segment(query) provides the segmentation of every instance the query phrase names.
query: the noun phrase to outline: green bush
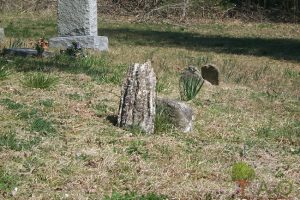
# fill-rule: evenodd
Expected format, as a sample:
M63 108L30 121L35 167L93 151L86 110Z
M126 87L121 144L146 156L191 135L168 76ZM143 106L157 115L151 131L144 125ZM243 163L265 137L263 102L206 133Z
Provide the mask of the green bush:
M231 176L233 181L240 181L244 180L245 181L249 181L255 178L255 172L253 168L247 164L243 162L237 162L239 163L235 163L232 167L232 172Z

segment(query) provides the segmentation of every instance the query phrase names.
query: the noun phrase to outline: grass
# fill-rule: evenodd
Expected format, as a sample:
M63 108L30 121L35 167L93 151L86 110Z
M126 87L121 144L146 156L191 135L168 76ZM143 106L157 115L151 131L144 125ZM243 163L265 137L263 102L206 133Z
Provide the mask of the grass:
M204 83L204 80L199 78L192 77L186 78L188 77L182 77L180 80L180 88L181 100L188 101L194 99L199 92Z
M41 73L34 73L32 74L26 75L22 82L22 84L28 87L43 89L47 89L53 86L57 83L58 79L55 77Z
M35 137L29 140L17 139L16 134L11 133L7 133L3 135L0 135L0 151L4 149L8 149L16 151L23 151L30 150L39 143L41 139L39 137Z
M31 125L31 131L37 132L42 134L44 135L48 135L48 136L53 134L56 133L56 130L51 122L46 120L42 118L38 118L34 119L34 120Z
M4 67L9 73L0 83L0 158L5 162L0 162L0 167L4 173L0 174L0 185L6 184L0 190L0 199L28 199L32 198L47 199L144 199L160 199L165 196L169 199L237 199L236 185L231 178L231 171L233 163L244 162L254 167L256 177L247 190L247 195L257 197L259 181L264 180L272 190L282 180L292 181L295 189L288 197L297 199L300 195L299 186L300 175L299 170L300 149L299 144L299 80L299 24L277 24L229 22L196 23L191 26L182 27L164 24L150 24L127 22L127 20L117 21L106 18L99 25L99 32L109 37L111 50L107 53L85 51L86 57L72 58L61 54L51 58L7 58L0 55L0 68ZM211 86L204 84L199 93L192 101L187 102L194 110L195 118L193 132L183 133L173 129L162 110L157 109L156 122L156 133L152 135L143 134L138 128L123 130L113 125L119 104L120 89L127 67L133 63L141 63L151 58L158 79L157 96L180 99L178 84L182 70L191 65L199 67L209 63L216 65L220 70L221 86ZM14 16L1 14L0 26L6 28L7 39L0 44L0 48L8 47L11 41L21 39L25 46L30 46L30 42L41 37L50 38L57 35L55 18L26 15ZM22 85L23 78L33 74L43 74L46 78L48 74L60 80L50 89L36 89ZM18 190L14 197L9 196L16 186Z
M112 194L110 198L109 196L104 197L104 200L163 200L168 198L163 196L162 196L152 193L144 195L138 195L134 193L127 193L123 195L115 192L115 193Z
M4 67L1 67L0 70L0 81L6 79L7 78L9 74L8 70Z
M12 175L8 173L2 169L0 167L0 195L3 192L10 192L13 188L17 186L18 178L17 176Z

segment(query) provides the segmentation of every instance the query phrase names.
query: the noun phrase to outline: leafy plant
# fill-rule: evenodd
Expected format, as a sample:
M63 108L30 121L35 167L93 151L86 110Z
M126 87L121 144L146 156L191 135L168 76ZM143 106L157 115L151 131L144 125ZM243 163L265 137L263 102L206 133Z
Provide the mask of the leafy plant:
M242 162L237 162L239 163L235 163L232 167L232 172L231 174L232 180L237 182L239 187L241 188L241 194L243 198L245 195L245 188L249 181L253 180L255 176L255 172L253 168L246 163Z
M36 52L37 50L37 55L38 57L42 57L43 54L45 50L41 45L37 43L35 46Z
M198 94L204 83L204 79L196 77L197 76L192 76L186 77L184 76L180 78L180 95L182 100L187 101L191 100Z
M65 51L66 55L71 56L77 57L80 56L84 56L83 50L78 42L74 41L73 41L71 46L66 49Z
M255 176L255 172L253 168L246 163L244 162L237 162L239 163L235 163L232 167L232 169L231 176L233 181L238 181L243 180L248 181L253 180Z
M29 87L36 88L44 89L49 88L57 83L58 79L58 78L48 75L47 75L43 73L34 73L26 76L22 82L25 86Z

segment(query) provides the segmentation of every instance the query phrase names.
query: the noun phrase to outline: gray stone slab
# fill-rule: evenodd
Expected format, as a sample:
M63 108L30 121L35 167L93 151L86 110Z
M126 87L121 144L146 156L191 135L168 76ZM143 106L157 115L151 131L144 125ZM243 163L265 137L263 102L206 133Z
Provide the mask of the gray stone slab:
M164 115L166 115L174 126L180 130L185 133L190 132L192 131L193 125L194 116L192 108L191 108L186 104L182 102L175 100L167 99L158 97L157 100L156 105L157 113L159 113L163 111Z
M52 38L49 40L49 44L51 48L56 48L65 49L72 46L72 43L75 42L79 43L82 48L92 49L102 51L107 51L108 49L108 38L104 36L70 36L68 37L60 37Z
M9 49L4 49L3 54L4 52L4 55L16 56L27 57L34 57L38 55L37 52L37 50L29 48L7 48ZM49 57L54 55L53 53L49 52L44 52L43 55L43 57Z
M0 28L0 40L3 40L5 36L4 31L4 29L2 28Z
M58 0L58 28L59 36L82 36L86 35L91 36L98 36L97 23L97 0Z

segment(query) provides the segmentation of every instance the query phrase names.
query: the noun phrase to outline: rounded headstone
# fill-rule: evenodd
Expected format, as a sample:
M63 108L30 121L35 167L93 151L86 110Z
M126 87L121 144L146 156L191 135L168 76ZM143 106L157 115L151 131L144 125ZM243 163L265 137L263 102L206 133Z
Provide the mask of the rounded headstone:
M211 83L213 85L219 85L219 69L215 66L211 64L210 64L203 66L201 69L201 74L203 78L204 79Z

